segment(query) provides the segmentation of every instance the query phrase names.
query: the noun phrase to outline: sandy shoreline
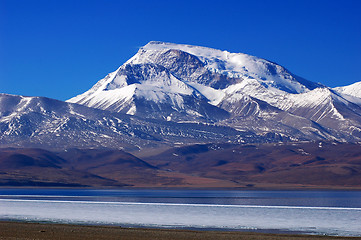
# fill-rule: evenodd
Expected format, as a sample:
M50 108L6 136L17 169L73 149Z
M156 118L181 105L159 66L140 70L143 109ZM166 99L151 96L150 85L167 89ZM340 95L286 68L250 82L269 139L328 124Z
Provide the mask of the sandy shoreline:
M21 240L40 239L67 239L71 240L90 239L105 239L109 240L113 239L132 240L144 240L148 239L167 240L173 239L178 240L199 240L246 239L262 240L260 239L273 240L280 239L284 240L288 239L293 240L310 239L361 239L361 237L341 237L319 236L306 235L286 234L272 234L248 232L228 231L203 231L183 230L161 229L131 228L126 228L111 226L93 226L57 224L31 223L20 222L0 221L0 240L21 239Z

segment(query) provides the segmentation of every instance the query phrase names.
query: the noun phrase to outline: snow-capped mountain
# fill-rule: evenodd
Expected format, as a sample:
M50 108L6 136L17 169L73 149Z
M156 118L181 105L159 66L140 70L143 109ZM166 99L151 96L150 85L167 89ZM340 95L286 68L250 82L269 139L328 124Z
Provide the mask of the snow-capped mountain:
M306 92L318 86L318 85L294 76L281 66L265 60L244 54L227 52L203 47L157 42L151 42L139 50L137 54L116 70L101 80L85 93L68 100L70 102L82 104L91 107L147 117L167 119L175 121L193 120L214 122L218 120L226 119L229 115L221 109L216 107L225 97L238 88L252 87L256 83L260 89L254 94L260 94L264 87L268 91L277 94Z
M281 66L266 60L245 54L241 53L233 53L205 47L159 42L150 42L139 50L137 54L124 64L140 64L148 62L152 62L166 67L171 70L172 74L189 82L193 82L212 87L216 89L223 89L236 83L238 83L245 79L255 79L268 88L273 88L283 90L292 93L300 93L319 86L319 85L293 75Z
M357 98L345 95L339 91L330 89L321 84L308 81L291 73L283 67L275 63L256 57L241 53L232 53L220 50L197 46L159 42L151 42L139 49L138 53L121 66L94 85L90 90L67 101L101 109L154 119L161 119L176 122L199 122L210 123L232 127L240 131L250 131L263 136L275 134L279 137L296 140L311 139L328 139L344 141L359 141L361 125L360 119L361 109Z
M149 63L144 64L125 64L116 71L110 74L104 79L100 81L91 89L85 93L68 101L81 104L91 107L145 117L181 121L214 121L228 117L228 112L211 105L204 96L200 94L192 87L172 75L169 70L160 65Z
M251 132L241 132L229 127L217 126L206 124L187 123L179 124L170 121L148 120L125 114L106 111L75 104L42 97L28 97L4 94L0 94L0 146L56 148L60 149L72 147L88 148L103 147L132 150L148 147L173 145L177 143L220 142L266 142L272 140L268 137L258 136Z
M311 82L294 75L283 67L267 60L241 53L233 53L204 47L158 42L150 42L139 50L137 54L117 69L98 82L88 91L65 102L41 97L29 97L0 94L0 142L2 146L45 146L53 148L76 147L106 147L131 149L188 143L228 142L235 143L325 140L347 141L356 142L361 141L361 100L356 93L359 85L355 84L347 87L331 89L321 84Z
M341 94L344 94L358 98L361 98L361 82L357 82L347 86L333 88L335 91ZM357 102L357 99L356 100Z

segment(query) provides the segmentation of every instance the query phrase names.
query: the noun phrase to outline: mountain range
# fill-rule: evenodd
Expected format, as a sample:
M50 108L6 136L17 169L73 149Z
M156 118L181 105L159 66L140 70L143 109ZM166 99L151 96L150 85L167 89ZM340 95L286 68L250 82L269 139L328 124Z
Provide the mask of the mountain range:
M245 54L228 52L204 47L158 42L150 42L139 50L137 54L120 67L93 86L90 90L67 101L91 107L138 116L145 118L157 119L182 123L186 122L209 123L221 126L231 127L239 131L248 131L261 136L274 136L289 141L314 140L359 141L361 136L360 119L361 110L359 94L360 85L355 84L347 87L331 89L319 83L314 83L292 74L285 68L270 61Z
M123 156L111 158L105 165L114 167L121 159L133 162L140 169L148 169L143 174L163 179L169 175L166 165L179 174L178 178L173 175L165 181L176 182L180 179L188 179L195 174L206 179L221 178L226 176L231 170L224 171L225 166L245 167L248 163L233 163L231 159L225 160L220 159L203 169L193 170L188 158L183 158L184 165L180 166L178 162L170 163L164 161L178 155L174 149L190 146L212 146L216 144L230 144L232 151L242 151L238 149L252 144L270 146L284 143L290 146L295 143L315 143L322 142L332 144L347 143L356 148L361 140L361 82L343 87L330 88L322 84L309 81L293 74L284 67L267 60L241 53L234 53L205 47L159 42L149 42L132 57L115 71L110 73L87 91L64 102L44 97L33 97L12 95L4 93L0 94L0 146L5 151L0 165L12 169L18 164L23 165L30 161L30 165L38 167L43 164L52 169L64 169L55 175L60 177L72 174L81 178L92 179L93 185L112 185L121 186L132 185L132 181L117 178L109 169L98 162L89 162L88 165L80 161L85 154L82 149L102 151L126 151L145 158L137 158L125 152L108 153L113 156ZM52 160L45 163L39 160L39 154L43 156L44 151L57 151ZM263 162L259 167L252 166L253 171L263 174L262 169L276 169L268 162ZM191 147L197 155L196 165L203 166L199 159L203 157L201 147ZM18 149L29 148L42 150L33 150L24 154L22 149L18 155L8 154L14 147ZM357 164L334 171L348 171L351 175L359 170ZM74 159L61 151L70 149L80 158ZM235 183L241 179L230 177L226 180ZM244 179L251 182L258 181L246 175ZM308 163L291 163L305 168ZM206 169L214 173L214 169L218 169L214 176L206 173ZM98 161L103 153L96 152ZM82 181L75 181L80 186L86 183ZM269 152L268 147L263 147L264 153ZM152 158L150 152L159 159ZM314 160L306 158L305 162ZM230 154L227 149L223 153ZM325 163L316 159L317 163Z
M89 90L65 102L41 97L29 97L0 94L0 141L3 146L37 146L58 147L66 146L85 147L104 147L134 149L156 146L189 143L226 142L239 143L291 141L313 141L318 140L348 142L357 142L361 140L361 84L357 83L346 87L332 88L306 80L291 73L285 68L275 63L256 57L241 53L233 53L204 47L158 42L151 42L139 49L138 53L117 69L98 82Z

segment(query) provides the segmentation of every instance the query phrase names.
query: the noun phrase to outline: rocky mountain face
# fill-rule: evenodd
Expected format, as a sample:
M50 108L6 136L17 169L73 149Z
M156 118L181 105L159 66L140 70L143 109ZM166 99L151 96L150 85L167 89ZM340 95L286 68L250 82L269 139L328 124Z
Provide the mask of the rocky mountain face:
M233 53L204 47L158 42L150 42L139 50L137 54L116 70L97 83L88 91L69 100L69 102L109 111L123 113L149 119L163 120L178 123L190 122L203 123L230 127L240 132L251 132L259 136L285 141L315 140L319 139L343 141L359 141L361 136L360 107L361 99L348 91L340 89L331 89L321 84L308 81L291 73L283 67L267 60L240 53Z
M29 97L0 94L0 142L2 146L57 148L75 147L84 148L114 148L132 151L147 148L180 145L186 143L256 143L321 140L347 142L357 142L361 140L361 99L357 95L360 84L356 84L346 87L331 89L320 84L311 82L294 75L283 67L272 62L242 53L233 53L209 48L160 42L150 42L139 50L137 54L116 70L97 83L88 91L65 102L41 97Z
M230 127L207 124L189 123L179 123L150 119L146 119L130 115L91 108L84 106L41 97L28 97L0 94L0 137L1 147L38 147L50 149L62 149L71 147L86 148L109 148L124 149L131 151L147 148L166 146L177 144L205 142L261 142L268 139L250 132L240 132Z

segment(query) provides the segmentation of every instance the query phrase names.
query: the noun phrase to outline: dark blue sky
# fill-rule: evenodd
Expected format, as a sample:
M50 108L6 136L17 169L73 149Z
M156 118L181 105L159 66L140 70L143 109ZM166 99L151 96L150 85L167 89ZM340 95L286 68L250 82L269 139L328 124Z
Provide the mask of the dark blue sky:
M0 0L0 92L32 96L44 96L62 100L70 98L87 90L108 73L115 70L128 59L136 53L138 48L152 40L198 45L236 52L243 52L270 60L286 67L292 72L309 80L323 83L331 87L350 84L361 80L361 0L303 0L213 1L158 1L72 0Z

